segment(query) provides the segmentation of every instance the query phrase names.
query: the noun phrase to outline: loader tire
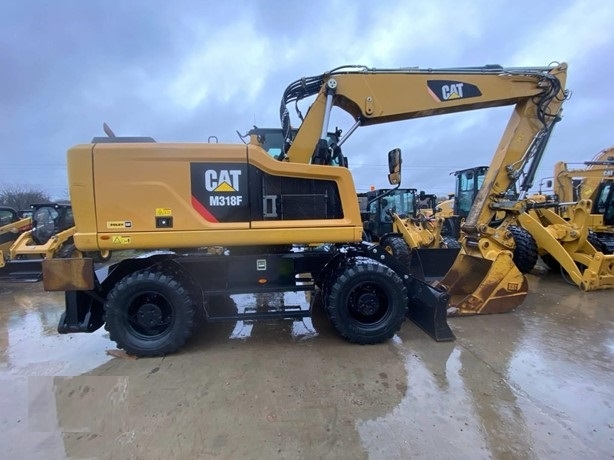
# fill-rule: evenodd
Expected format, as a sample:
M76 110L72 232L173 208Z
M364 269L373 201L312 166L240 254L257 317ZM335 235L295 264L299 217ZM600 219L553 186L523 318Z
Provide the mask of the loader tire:
M409 247L405 241L401 236L395 235L386 235L380 239L380 246L390 254L400 261L405 267L409 267L411 259L411 251Z
M124 349L128 354L138 356L159 356L175 352L185 343L193 331L195 318L195 310L194 299L179 278L157 270L145 269L131 274L120 280L110 292L105 303L105 329L109 332L111 340L115 341L118 347Z
M461 247L460 243L454 238L450 236L444 236L442 237L443 247L452 249L456 249Z
M370 344L379 343L389 339L399 330L407 314L408 304L407 292L404 283L394 270L377 262L367 262L348 266L341 270L338 276L332 285L325 306L329 318L333 326L343 338L351 342L362 344Z
M515 242L515 248L513 254L513 260L520 272L524 274L529 272L534 268L538 258L538 253L537 244L535 240L529 232L523 228L518 226L509 226L508 229L511 232Z
M549 254L544 254L540 256L542 257L541 258L544 263L550 270L554 272L558 272L561 270L561 266L557 260L552 256Z

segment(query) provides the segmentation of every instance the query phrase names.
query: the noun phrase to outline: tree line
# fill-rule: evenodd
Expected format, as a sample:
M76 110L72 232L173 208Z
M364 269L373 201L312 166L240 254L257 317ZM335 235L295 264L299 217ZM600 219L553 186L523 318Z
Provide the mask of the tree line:
M0 205L4 206L8 206L17 210L24 210L29 208L31 204L39 204L50 203L51 201L49 194L35 187L23 185L2 185L0 188Z

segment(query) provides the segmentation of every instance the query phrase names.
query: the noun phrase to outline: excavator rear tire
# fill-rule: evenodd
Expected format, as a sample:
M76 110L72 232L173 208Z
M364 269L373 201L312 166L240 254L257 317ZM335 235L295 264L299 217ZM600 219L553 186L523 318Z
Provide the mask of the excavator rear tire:
M399 330L406 316L408 307L407 293L404 283L394 270L378 262L372 261L344 267L339 273L338 277L332 283L325 306L331 323L341 336L351 342L362 344L370 344L379 343L389 339Z
M381 238L379 245L390 254L400 261L404 266L409 267L411 259L411 251L409 247L405 241L401 236L395 235L386 235Z
M160 356L175 352L184 344L193 331L195 318L195 302L189 290L185 287L180 278L156 269L145 269L133 273L120 280L109 293L105 306L105 328L110 334L110 338L129 354L137 356Z
M515 242L515 248L513 254L513 260L520 272L524 274L529 272L534 268L538 258L538 254L537 243L531 234L523 228L518 226L509 226L508 229L511 232Z

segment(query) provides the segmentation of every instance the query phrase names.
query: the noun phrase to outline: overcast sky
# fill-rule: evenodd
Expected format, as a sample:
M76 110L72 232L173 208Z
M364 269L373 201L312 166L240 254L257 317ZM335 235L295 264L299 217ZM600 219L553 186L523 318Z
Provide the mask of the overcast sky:
M614 3L608 0L372 1L347 0L225 1L83 1L3 0L0 4L0 180L2 184L32 184L59 198L67 195L65 151L72 145L89 142L93 136L103 135L102 124L105 120L118 135L152 136L159 141L206 142L211 135L223 142L240 142L235 130L244 132L255 124L261 127L279 127L279 104L286 85L301 77L320 74L340 65L355 64L377 67L446 67L495 64L506 66L544 66L554 61L569 62L568 86L574 96L564 104L564 117L552 136L538 176L548 176L556 160L583 162L614 143ZM386 186L386 151L398 146L404 151L403 185L441 194L453 191L453 170L489 163L512 109L504 107L361 128L344 144L358 190ZM341 128L349 129L351 119L340 117Z

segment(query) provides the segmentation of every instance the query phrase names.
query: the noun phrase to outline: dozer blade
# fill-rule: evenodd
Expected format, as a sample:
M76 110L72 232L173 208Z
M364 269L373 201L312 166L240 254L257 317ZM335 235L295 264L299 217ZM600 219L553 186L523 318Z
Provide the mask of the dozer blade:
M446 341L453 341L455 337L447 322L447 311L449 298L448 294L437 289L416 278L412 278L409 282L408 297L409 306L408 311L408 318L434 339L439 342Z
M518 269L513 261L511 251L501 251L494 260L471 256L463 253L459 254L451 269L446 275L436 286L444 288L451 297L449 315L466 315L500 313L507 312L522 304L528 292L528 283L525 277Z
M382 260L388 266L395 268L399 273L408 272L404 279L408 295L408 310L407 317L436 341L453 341L455 337L447 322L447 309L450 296L445 291L432 286L424 280L422 265L419 251L411 251L410 255L409 270L395 257L390 254L381 246L368 243L363 243L366 250L377 260ZM431 249L427 254L436 253L440 249Z
M434 339L439 342L444 341L453 341L455 337L447 322L447 310L450 297L447 292L436 288L427 283L429 276L431 280L438 262L429 258L441 251L447 251L447 249L426 249L424 250L412 250L409 271L411 275L406 281L408 293L408 318ZM442 264L448 263L448 268L451 262L446 262L446 257L442 255L441 259L437 260ZM450 250L458 254L458 248Z

